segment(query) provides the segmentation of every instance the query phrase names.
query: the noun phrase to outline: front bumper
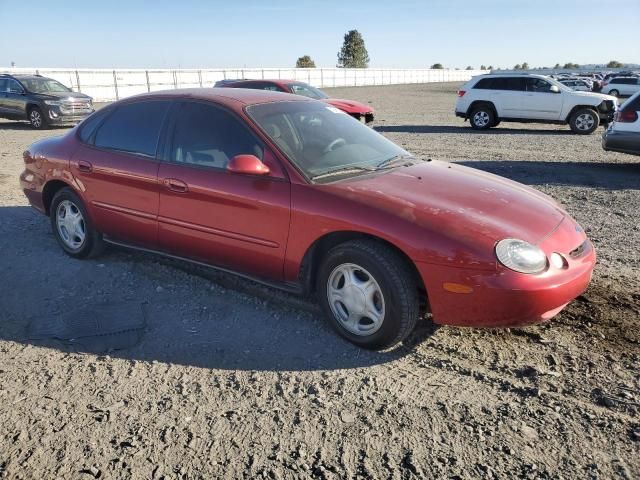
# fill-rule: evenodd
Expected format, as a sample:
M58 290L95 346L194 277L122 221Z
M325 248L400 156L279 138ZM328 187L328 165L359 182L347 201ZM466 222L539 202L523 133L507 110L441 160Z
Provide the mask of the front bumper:
M47 110L47 121L50 125L63 126L69 125L70 126L78 124L94 112L93 109L80 112L68 113L65 112L58 107L49 107Z
M640 155L640 132L619 131L615 130L610 126L604 133L602 137L602 148L606 151L612 151L626 153L634 155Z
M573 256L549 245L542 247L548 257L552 251L563 253L568 265L560 269L550 266L547 271L539 275L529 275L517 273L502 267L497 267L495 271L484 271L422 263L416 263L425 285L434 322L440 324L469 327L506 327L523 326L547 321L556 315L570 302L586 290L590 282L596 261L595 249L589 240L584 238L579 254ZM453 293L446 285L453 285L471 286L471 291Z

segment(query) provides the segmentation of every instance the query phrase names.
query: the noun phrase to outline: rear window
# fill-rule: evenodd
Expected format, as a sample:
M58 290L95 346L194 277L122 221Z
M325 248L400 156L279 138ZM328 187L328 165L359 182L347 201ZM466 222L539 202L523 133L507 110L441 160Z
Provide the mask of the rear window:
M638 83L637 79L633 78L615 78L609 83L620 84L636 84Z
M119 105L116 109L99 127L95 135L94 145L102 148L155 157L160 132L170 101L146 101Z
M520 91L524 91L525 87L525 83L523 78L515 77L502 77L498 78L488 78L482 79L472 88L476 89L503 90Z
M104 119L113 109L106 107L102 109L97 111L86 119L82 123L79 128L79 136L80 140L84 143L93 143L93 135L98 127Z
M627 101L624 106L623 110L628 111L632 110L633 111L640 111L640 94L636 94Z

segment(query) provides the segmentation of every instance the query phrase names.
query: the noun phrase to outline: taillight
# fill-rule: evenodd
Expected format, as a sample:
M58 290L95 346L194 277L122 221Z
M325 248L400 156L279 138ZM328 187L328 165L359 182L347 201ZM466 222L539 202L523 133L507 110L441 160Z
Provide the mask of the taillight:
M638 113L633 110L624 110L616 112L614 119L616 122L625 123L635 123L638 119Z
M465 95L466 91L462 90L460 90L456 93L458 93L458 97L463 97Z

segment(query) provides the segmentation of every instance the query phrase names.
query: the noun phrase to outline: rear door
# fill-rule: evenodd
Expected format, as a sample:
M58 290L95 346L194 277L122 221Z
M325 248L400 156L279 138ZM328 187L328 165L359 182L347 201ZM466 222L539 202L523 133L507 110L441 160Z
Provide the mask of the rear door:
M523 79L525 80L526 91L523 96L522 107L522 118L553 120L560 120L563 102L563 91L555 92L551 90L552 83L540 78L532 77Z
M235 113L212 103L183 101L174 110L172 125L168 134L169 143L164 154L165 162L159 167L159 181L161 185L159 212L159 240L161 248L170 253L256 276L276 280L282 279L290 216L290 184L275 156ZM232 173L226 170L229 160L240 153L258 156L271 170L270 174L263 176Z
M522 103L524 88L524 80L520 77L494 77L491 82L488 89L489 97L496 107L498 116L502 118L521 118Z
M81 127L80 136L83 143L73 156L70 166L90 206L97 228L111 238L132 244L152 248L157 247L157 221L159 198L159 189L157 177L159 163L156 156L160 136L171 102L167 100L145 100L108 107L103 113L99 112Z

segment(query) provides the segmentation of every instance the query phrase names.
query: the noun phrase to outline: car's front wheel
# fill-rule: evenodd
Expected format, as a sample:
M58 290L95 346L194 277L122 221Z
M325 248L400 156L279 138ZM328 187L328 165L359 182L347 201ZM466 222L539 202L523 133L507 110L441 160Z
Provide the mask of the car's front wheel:
M75 258L85 258L98 255L105 248L101 233L95 230L82 201L78 195L69 188L63 188L55 194L50 207L50 216L53 232L59 244L67 254Z
M490 107L484 105L474 108L469 119L472 128L478 130L485 130L491 128L494 124L496 120L495 115L493 111Z
M614 89L609 92L609 95L617 97L620 95L618 90L617 90Z
M374 241L360 240L343 243L330 250L319 269L317 283L317 292L322 309L336 331L350 341L360 346L371 349L383 349L391 347L405 339L414 328L419 316L419 296L415 277L403 258L391 249Z
M600 121L599 115L593 110L589 108L584 108L576 111L570 118L570 127L574 133L587 135L593 133L598 128Z
M28 116L29 121L32 127L36 129L44 129L47 125L46 120L40 108L36 107L32 107L29 111Z

